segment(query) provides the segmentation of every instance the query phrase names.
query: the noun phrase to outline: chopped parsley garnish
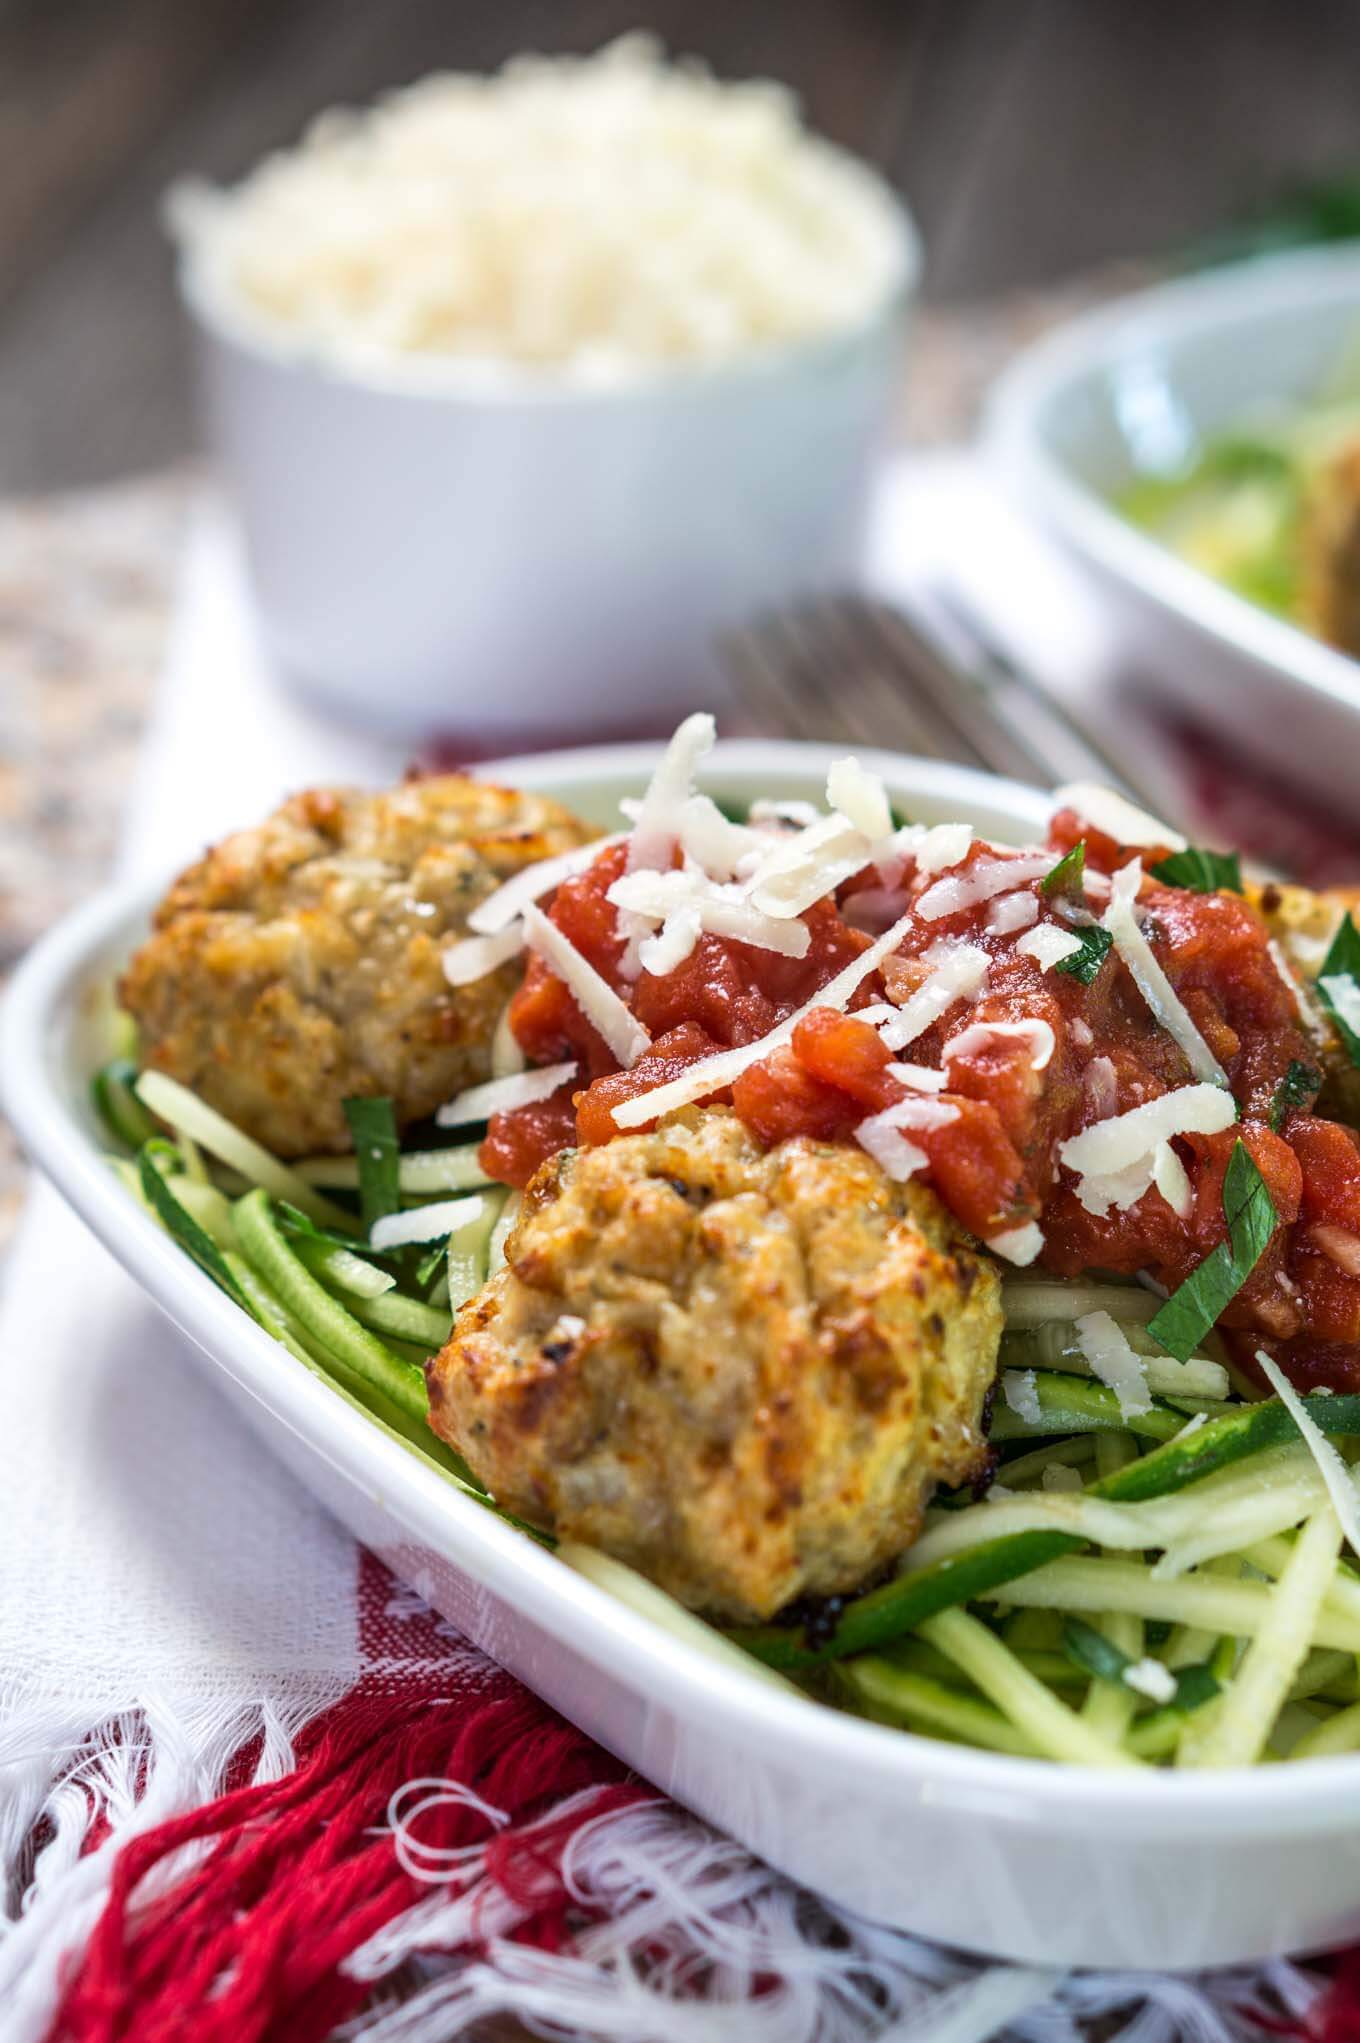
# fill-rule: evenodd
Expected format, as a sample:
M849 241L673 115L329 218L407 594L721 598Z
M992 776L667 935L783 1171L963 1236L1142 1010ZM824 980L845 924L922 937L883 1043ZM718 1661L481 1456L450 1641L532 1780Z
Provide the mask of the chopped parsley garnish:
M1320 1088L1322 1081L1322 1073L1298 1060L1291 1060L1286 1073L1277 1086L1268 1114L1269 1127L1278 1133L1288 1112L1307 1103Z
M399 1145L391 1099L385 1097L363 1098L347 1098L343 1103L357 1161L362 1219L365 1231L370 1231L376 1220L399 1210Z
M1165 1302L1150 1322L1147 1330L1165 1351L1179 1361L1187 1361L1247 1280L1270 1242L1278 1219L1268 1188L1249 1150L1239 1137L1235 1145L1225 1174L1223 1204L1229 1239L1219 1244Z
M1152 875L1165 884L1203 893L1225 890L1241 894L1243 890L1239 853L1220 853L1189 845L1185 850L1174 853L1151 868Z
M1086 846L1083 838L1077 842L1039 883L1041 893L1048 897L1067 895L1077 899L1083 898L1083 886Z
M156 1152L166 1145L152 1141L143 1146L138 1158L138 1170L142 1190L171 1236L212 1279L238 1304L246 1307L240 1288L213 1239L173 1193L159 1167Z
M1323 964L1317 982L1319 997L1331 1017L1352 1064L1360 1068L1360 933L1351 914L1339 926Z
M1082 948L1058 961L1054 969L1077 979L1081 984L1089 986L1095 978L1112 946L1113 939L1109 931L1096 923L1072 932L1080 939Z

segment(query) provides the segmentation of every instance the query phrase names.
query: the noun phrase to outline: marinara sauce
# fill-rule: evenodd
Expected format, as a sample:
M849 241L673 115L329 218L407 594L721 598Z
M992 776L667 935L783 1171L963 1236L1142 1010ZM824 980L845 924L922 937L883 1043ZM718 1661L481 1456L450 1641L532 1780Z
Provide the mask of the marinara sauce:
M909 1096L878 1033L853 1011L885 997L901 1006L930 975L943 949L967 942L987 953L986 981L898 1053L904 1061L946 1071L946 1089L928 1095L956 1111L907 1134L927 1160L921 1173L960 1221L985 1241L1036 1221L1044 1238L1039 1263L1056 1274L1145 1272L1171 1291L1224 1239L1223 1178L1236 1140L1244 1141L1263 1176L1282 1225L1222 1320L1244 1362L1264 1344L1298 1381L1360 1387L1360 1140L1347 1128L1297 1107L1271 1120L1276 1094L1292 1062L1316 1067L1317 1054L1259 916L1240 895L1196 892L1144 878L1138 916L1153 953L1230 1082L1240 1119L1221 1133L1174 1138L1193 1191L1189 1217L1180 1217L1157 1188L1102 1215L1087 1211L1057 1157L1060 1144L1081 1130L1195 1081L1185 1054L1155 1015L1114 949L1085 984L1016 948L1026 929L998 927L995 896L929 919L917 913L898 951L857 989L848 1014L813 1008L787 1045L749 1068L721 1095L766 1146L794 1136L851 1140L860 1122ZM653 1048L624 1072L563 983L536 957L511 1008L511 1027L532 1063L576 1059L581 1076L549 1101L493 1117L481 1155L489 1172L520 1187L547 1156L568 1144L596 1145L617 1135L611 1108L719 1049L755 1042L807 1002L871 941L828 898L804 914L812 942L801 961L707 934L671 974L624 976L625 946L606 890L625 869L626 846L614 846L555 894L550 917L648 1028ZM1054 818L1050 848L1062 853L1084 838L1088 914L1108 899L1108 876L1136 855L1150 868L1163 854L1120 846L1065 811ZM1034 896L1034 923L1070 930L1082 907L1050 899L1031 878L1013 889ZM951 876L1007 854L975 843ZM929 876L906 881L904 906L915 907L932 884ZM1046 1025L992 1034L984 1023ZM840 891L844 900L865 887L864 875Z

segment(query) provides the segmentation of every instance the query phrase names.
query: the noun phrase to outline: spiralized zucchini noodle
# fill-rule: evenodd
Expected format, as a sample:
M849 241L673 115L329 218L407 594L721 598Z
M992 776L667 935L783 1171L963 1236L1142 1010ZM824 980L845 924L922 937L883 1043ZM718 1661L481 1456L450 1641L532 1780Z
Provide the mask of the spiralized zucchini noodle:
M1158 1301L1139 1286L1014 1275L1005 1281L1002 1390L991 1431L999 1466L985 1499L940 1495L895 1575L841 1607L832 1628L787 1623L719 1633L619 1561L570 1545L561 1558L607 1592L720 1662L890 1726L1000 1753L1091 1766L1223 1767L1360 1749L1360 1572L1343 1554L1344 1529L1318 1464L1284 1404L1239 1396L1212 1335L1188 1362L1159 1357L1146 1329ZM517 1201L479 1172L475 1144L393 1150L386 1249L375 1250L359 1219L361 1162L353 1156L280 1164L186 1088L118 1056L99 1071L92 1087L118 1175L149 1216L290 1353L458 1487L495 1509L466 1466L424 1425L423 1359L448 1337L455 1313L501 1264ZM1146 1409L1130 1413L1094 1371L1080 1328L1103 1314L1134 1353L1148 1357ZM1331 1440L1360 1438L1360 1396L1313 1396L1308 1413Z

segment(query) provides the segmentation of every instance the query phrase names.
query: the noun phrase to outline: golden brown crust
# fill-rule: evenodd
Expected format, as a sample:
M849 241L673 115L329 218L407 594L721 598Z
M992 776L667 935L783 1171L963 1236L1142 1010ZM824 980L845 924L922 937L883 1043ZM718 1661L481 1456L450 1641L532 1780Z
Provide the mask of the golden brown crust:
M231 835L180 876L155 912L152 937L131 960L119 995L141 1028L144 1062L183 1081L266 1146L285 1156L349 1148L341 1101L352 1094L390 1094L401 1124L424 1117L454 1092L489 1075L489 1042L498 1015L517 982L514 963L457 992L444 979L440 957L475 905L519 868L587 840L592 833L557 802L457 776L440 776L378 794L349 789L315 789L293 797L260 826Z
M554 1158L534 1177L502 1271L459 1314L450 1343L429 1365L432 1422L505 1506L534 1523L626 1559L687 1604L733 1620L765 1617L797 1595L842 1592L861 1583L911 1543L934 1484L967 1480L986 1460L981 1408L995 1370L1001 1323L998 1275L926 1188L891 1183L865 1155L844 1145L795 1140L763 1153L730 1111L687 1109L650 1133Z

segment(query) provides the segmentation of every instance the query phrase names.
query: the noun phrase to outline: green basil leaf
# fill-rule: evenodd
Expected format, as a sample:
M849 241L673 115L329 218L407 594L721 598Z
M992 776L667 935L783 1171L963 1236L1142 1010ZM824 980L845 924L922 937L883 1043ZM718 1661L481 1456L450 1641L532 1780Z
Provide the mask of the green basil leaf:
M1039 883L1041 893L1048 897L1066 895L1082 900L1086 846L1083 838L1077 842Z
M1081 939L1082 948L1059 961L1054 969L1077 979L1084 985L1090 985L1100 969L1112 946L1113 940L1109 932L1100 925L1093 924L1072 932Z
M1352 1064L1360 1068L1360 936L1353 915L1348 915L1338 928L1316 982L1319 997L1332 1019Z
M182 1205L166 1182L148 1142L138 1155L138 1170L143 1192L174 1240L236 1303L249 1310L238 1286L216 1244L199 1223Z
M1240 894L1243 890L1239 853L1225 854L1190 845L1183 851L1175 853L1151 867L1152 875L1165 884L1203 893L1225 890Z
M399 1145L391 1099L383 1097L345 1099L343 1105L354 1146L358 1169L361 1211L365 1232L370 1231L375 1221L400 1209L399 1166Z
M1268 1114L1269 1127L1275 1132L1279 1131L1288 1112L1294 1108L1305 1105L1320 1089L1322 1082L1322 1073L1298 1060L1291 1060L1286 1073L1277 1086Z
M1181 1361L1188 1360L1248 1278L1271 1240L1278 1218L1267 1187L1249 1151L1239 1137L1230 1158L1224 1182L1223 1205L1229 1239L1219 1244L1177 1289L1148 1324L1148 1331L1166 1352Z

